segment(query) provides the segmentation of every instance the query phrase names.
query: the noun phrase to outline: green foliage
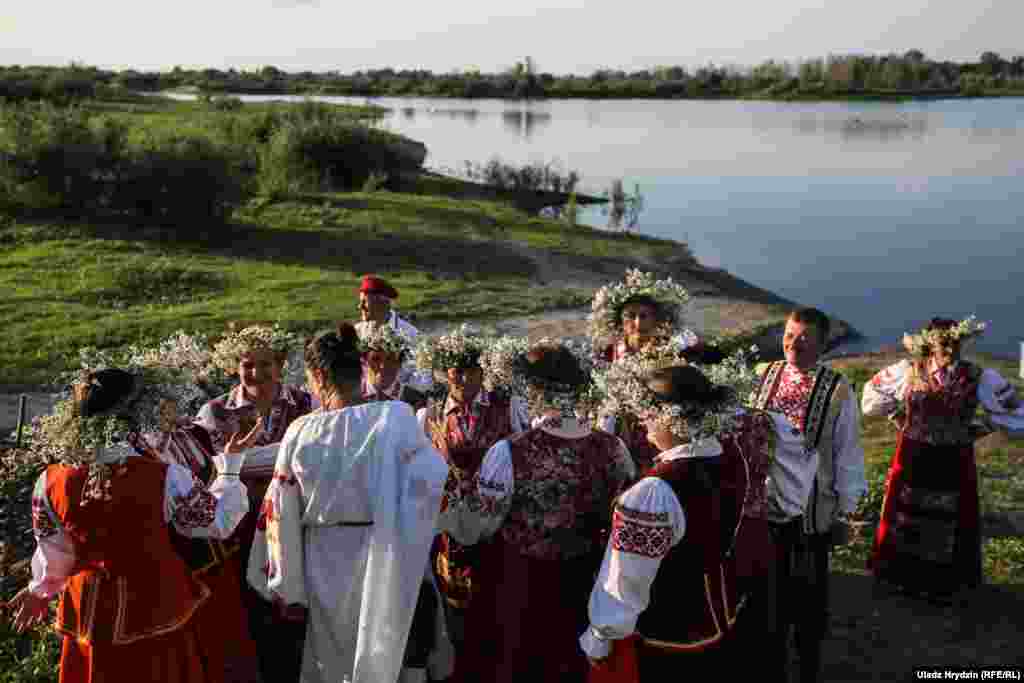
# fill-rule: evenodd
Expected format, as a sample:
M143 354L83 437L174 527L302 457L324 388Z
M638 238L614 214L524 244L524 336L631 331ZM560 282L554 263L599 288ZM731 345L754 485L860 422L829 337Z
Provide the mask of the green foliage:
M77 214L131 215L162 221L220 221L241 192L241 180L234 171L232 157L207 138L179 133L165 134L151 129L131 137L124 122L80 107L64 108L45 103L0 107L0 205L23 210L54 209Z
M23 634L16 634L5 615L0 617L0 683L56 683L58 679L58 666L60 654L60 639L51 629L36 629Z
M517 166L503 161L499 158L495 157L483 164L466 161L464 173L468 179L485 184L499 190L516 193L542 191L568 194L573 193L580 179L579 173L573 170L564 173L555 162L539 162Z

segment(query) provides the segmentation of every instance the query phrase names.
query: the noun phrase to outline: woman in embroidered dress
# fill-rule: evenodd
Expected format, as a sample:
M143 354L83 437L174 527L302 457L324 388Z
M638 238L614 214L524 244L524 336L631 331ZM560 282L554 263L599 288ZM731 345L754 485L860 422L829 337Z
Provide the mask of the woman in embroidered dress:
M470 487L488 449L501 440L529 428L528 410L521 398L511 394L506 382L492 372L486 372L481 365L481 355L488 349L506 342L476 334L464 325L443 335L422 339L416 350L416 363L419 370L436 374L446 390L444 395L435 398L417 413L417 418L436 449L444 456L449 468L441 510L447 509L448 501ZM477 634L465 630L464 618L476 585L474 570L477 561L478 549L463 546L442 531L435 539L431 553L430 569L443 599L446 633L439 634L442 650L450 642L455 650L455 678L460 678L460 652L475 651ZM441 662L437 662L436 677L442 678L445 668Z
M602 349L597 358L599 364L615 363L637 354L655 352L660 347L670 346L682 353L688 353L709 361L720 356L716 350L705 346L692 331L683 328L685 305L690 299L689 292L670 278L659 280L652 274L634 270L628 270L623 281L603 287L594 296L590 318L590 335L595 350ZM657 451L647 438L645 429L636 417L628 414L606 415L601 428L622 437L641 472L653 464Z
M360 338L360 349L362 353L364 368L361 390L362 398L366 401L389 400L404 400L417 410L426 405L426 392L432 383L426 374L418 373L410 361L412 354L413 340L389 325L379 325L366 329ZM352 323L341 323L340 329Z
M488 452L475 479L474 486L449 503L439 525L465 546L481 543L478 588L466 616L466 631L476 634L477 651L461 653L463 681L565 683L583 680L588 666L574 639L586 624L586 602L610 523L611 503L636 472L623 442L608 433L590 430L585 416L589 407L580 404L590 380L580 361L566 347L544 340L530 350L501 362L514 362L514 370L497 371L500 376L513 374L526 385L532 413L549 415L544 425L498 442Z
M142 680L188 683L225 680L222 671L209 669L194 616L210 598L210 588L194 576L173 548L167 526L186 537L227 538L248 510L245 486L238 479L239 456L218 456L218 476L208 488L186 468L141 457L125 440L156 420L152 387L145 383L153 375L109 368L89 373L74 386L74 399L59 404L54 415L43 419L33 445L65 463L48 467L38 480L33 495L33 528L38 545L32 560L33 579L10 603L19 631L45 619L51 598L60 594L56 628L64 636L60 668L60 683L107 681L127 676ZM229 451L236 450L237 435L230 440Z
M666 681L683 673L701 679L728 679L738 655L733 630L743 603L736 589L735 541L745 518L744 508L765 506L764 477L767 472L773 421L763 413L739 416L736 392L728 386L714 385L693 366L676 366L653 371L643 380L649 393L633 407L646 420L648 437L661 450L654 467L616 501L611 538L589 604L590 624L579 643L595 667L590 680L623 683L638 681Z
M310 342L305 353L308 380L322 407L292 424L281 445L273 480L260 513L248 573L249 581L263 596L290 612L308 610L309 618L301 680L310 683L384 683L425 681L425 671L402 664L415 608L421 594L427 558L448 466L430 445L408 404L394 400L360 404L361 365L354 326L338 332L323 332Z
M278 326L251 325L225 335L214 347L212 362L223 372L238 377L239 383L227 393L207 402L200 410L194 422L207 430L216 450L225 448L231 433L257 431L246 443L246 460L241 475L248 488L251 509L259 509L271 478L279 444L291 423L312 410L311 397L303 388L281 382L283 368L290 350L296 346L298 339ZM245 568L256 529L254 514L242 523L230 542L238 547L236 564L243 587L243 601L247 610L251 636L256 643L260 669L264 680L296 680L301 664L305 626L300 619L286 619L255 593L245 581Z
M879 372L865 387L862 402L864 415L890 415L900 428L896 452L887 477L882 514L869 564L876 578L946 601L961 588L979 586L982 581L981 544L976 463L974 459L972 421L979 403L985 412L1009 422L1024 420L1012 414L1021 406L1012 386L994 370L983 369L960 358L962 343L985 329L971 317L958 323L952 320L936 318L918 335L905 335L903 343L913 356Z

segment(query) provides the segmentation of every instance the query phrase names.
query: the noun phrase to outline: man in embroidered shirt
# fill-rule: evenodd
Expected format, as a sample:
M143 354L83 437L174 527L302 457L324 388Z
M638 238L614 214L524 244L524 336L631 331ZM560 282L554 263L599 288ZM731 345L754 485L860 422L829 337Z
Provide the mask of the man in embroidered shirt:
M820 670L821 645L827 626L829 559L830 547L847 542L847 529L843 516L853 512L867 488L864 473L864 454L859 440L860 426L856 396L843 376L819 362L829 333L829 318L817 309L805 308L794 311L787 321L783 338L784 359L765 368L755 407L786 415L792 427L792 436L802 441L806 458L777 457L768 480L769 520L777 547L778 560L776 622L778 630L775 656L784 676L788 627L795 623L800 656L801 682L817 680ZM809 489L796 483L808 479Z
M414 342L418 334L418 329L398 315L392 308L392 301L398 298L399 292L385 280L376 276L368 275L363 278L359 290L359 310L361 321L355 325L361 338L375 325L388 325Z

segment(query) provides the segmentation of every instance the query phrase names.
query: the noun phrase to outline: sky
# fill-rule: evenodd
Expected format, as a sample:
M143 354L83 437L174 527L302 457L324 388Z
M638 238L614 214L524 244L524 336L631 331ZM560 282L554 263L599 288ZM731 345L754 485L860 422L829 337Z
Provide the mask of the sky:
M110 69L164 70L179 65L185 68L256 69L270 64L286 71L351 71L389 67L451 72L477 69L483 72L503 71L529 55L539 72L588 74L599 68L634 70L661 65L755 65L769 59L792 61L835 54L881 54L919 49L932 59L974 62L983 51L992 50L1007 58L1023 54L1024 0L714 0L710 2L681 2L677 0L434 0L370 0L179 0L159 3L152 0L5 0L0 6L0 65L66 65L73 61Z

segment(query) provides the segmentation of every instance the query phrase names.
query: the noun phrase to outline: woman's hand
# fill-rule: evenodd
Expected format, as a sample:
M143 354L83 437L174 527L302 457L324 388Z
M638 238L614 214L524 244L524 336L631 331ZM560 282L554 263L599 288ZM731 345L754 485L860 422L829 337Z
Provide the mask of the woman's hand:
M230 438L224 449L225 455L232 455L237 454L254 446L259 437L263 432L263 420L258 420L250 431L243 437L241 431L234 433Z
M49 600L35 595L26 587L7 603L6 607L14 613L13 622L16 631L21 633L30 628L43 623L49 615Z

